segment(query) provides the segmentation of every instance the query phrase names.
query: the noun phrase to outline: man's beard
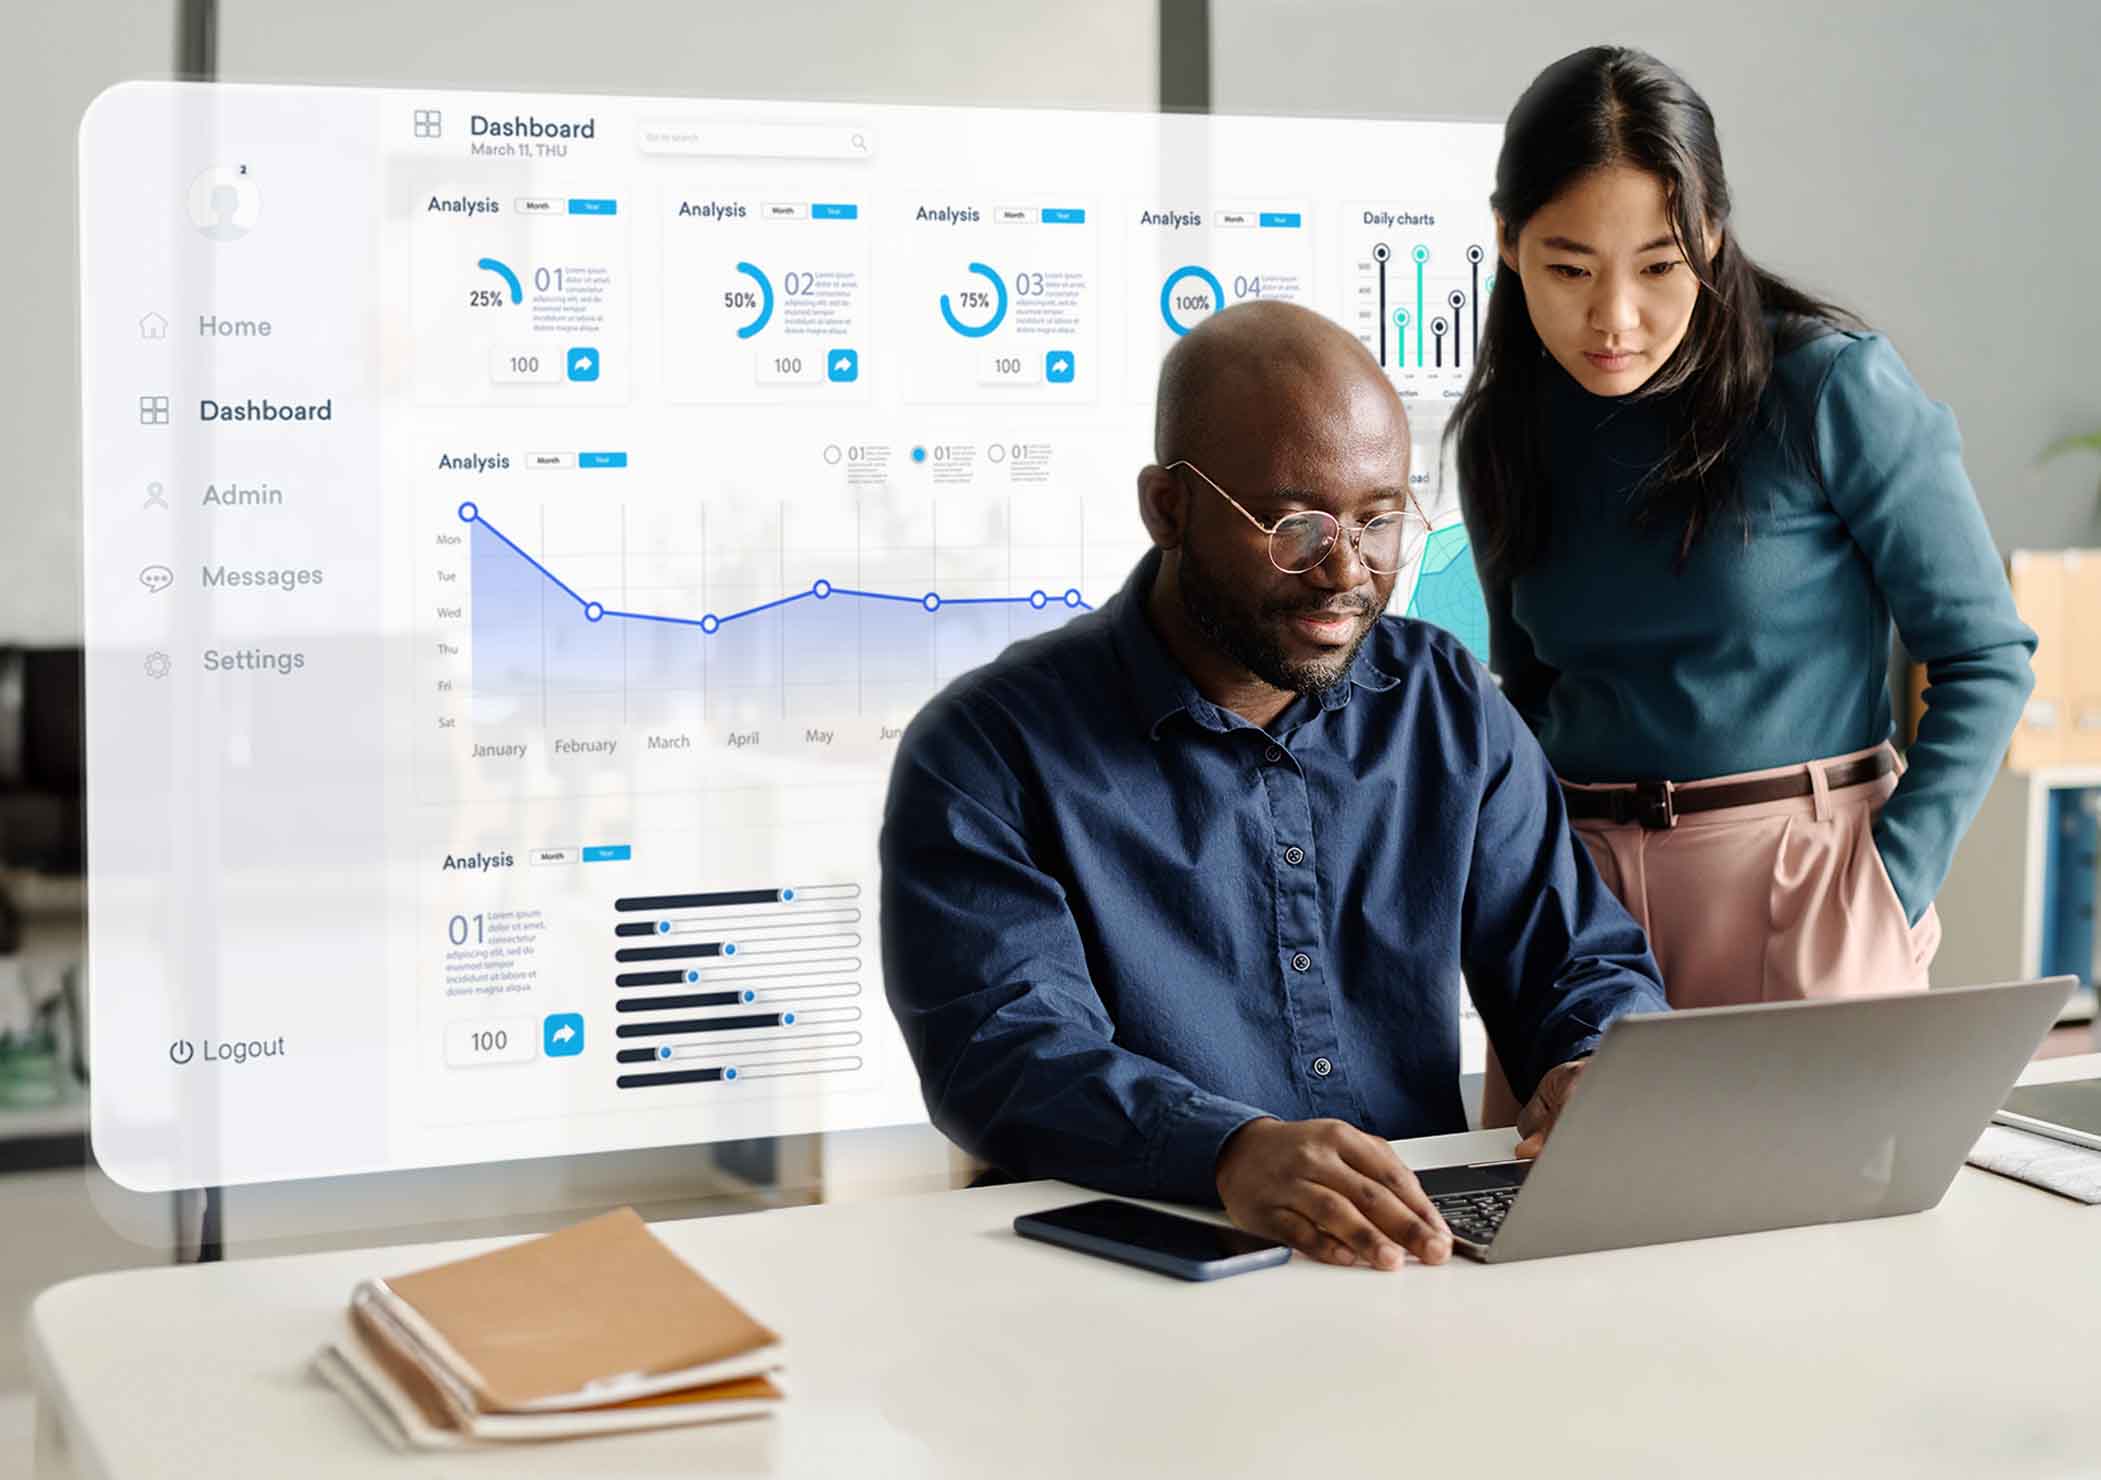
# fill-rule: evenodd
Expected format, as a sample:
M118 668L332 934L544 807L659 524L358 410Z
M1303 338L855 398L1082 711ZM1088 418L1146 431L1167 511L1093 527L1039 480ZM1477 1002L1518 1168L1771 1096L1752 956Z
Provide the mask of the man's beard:
M1319 611L1352 611L1361 615L1371 608L1358 597L1259 608L1232 600L1225 584L1212 576L1195 553L1193 543L1185 540L1178 553L1178 584L1182 608L1193 624L1225 653L1274 688L1318 698L1344 681L1374 624L1366 621L1347 649L1319 658L1294 658L1286 652L1278 624L1294 616Z

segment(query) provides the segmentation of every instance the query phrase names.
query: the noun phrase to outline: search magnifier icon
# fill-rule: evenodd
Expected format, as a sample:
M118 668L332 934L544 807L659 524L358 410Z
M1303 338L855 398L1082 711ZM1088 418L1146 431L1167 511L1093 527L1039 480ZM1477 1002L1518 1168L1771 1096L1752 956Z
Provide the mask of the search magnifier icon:
M863 133L855 132L850 135L850 143L855 150L865 152L867 146Z

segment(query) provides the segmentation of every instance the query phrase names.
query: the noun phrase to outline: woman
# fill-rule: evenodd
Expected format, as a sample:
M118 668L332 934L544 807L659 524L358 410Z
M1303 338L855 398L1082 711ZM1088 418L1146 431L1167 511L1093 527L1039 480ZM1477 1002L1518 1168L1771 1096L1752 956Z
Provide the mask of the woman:
M1600 46L1564 58L1535 79L1508 120L1493 197L1502 263L1476 368L1452 427L1465 514L1490 613L1492 666L1562 778L1570 815L1607 883L1648 931L1673 1004L1686 1007L1923 987L1940 932L1931 901L1998 765L2030 687L2034 634L2021 623L1961 459L1953 417L1918 388L1888 341L1753 265L1737 240L1712 114L1672 70L1641 52ZM1888 666L1892 624L1928 674L1927 709L1907 759L1892 750ZM1508 1124L1517 1108L1492 1060L1483 1123Z

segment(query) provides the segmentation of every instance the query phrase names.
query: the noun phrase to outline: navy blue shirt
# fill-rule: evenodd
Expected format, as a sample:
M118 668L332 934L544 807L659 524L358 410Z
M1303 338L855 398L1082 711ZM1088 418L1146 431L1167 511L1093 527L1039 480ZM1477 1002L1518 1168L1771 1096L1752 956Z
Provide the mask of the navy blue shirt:
M1204 699L1154 634L1144 610L1159 558L1150 554L1102 609L1019 645L948 687L909 726L895 764L881 838L883 955L887 990L935 1124L961 1146L1020 1176L1059 1178L1131 1195L1215 1203L1215 1163L1226 1138L1253 1117L1336 1117L1389 1140L1466 1129L1459 1089L1460 972L1520 1097L1551 1067L1589 1051L1613 1015L1666 1006L1658 971L1641 930L1606 889L1568 825L1558 786L1532 734L1458 640L1430 624L1381 617L1344 681L1319 699L1300 698L1265 730Z

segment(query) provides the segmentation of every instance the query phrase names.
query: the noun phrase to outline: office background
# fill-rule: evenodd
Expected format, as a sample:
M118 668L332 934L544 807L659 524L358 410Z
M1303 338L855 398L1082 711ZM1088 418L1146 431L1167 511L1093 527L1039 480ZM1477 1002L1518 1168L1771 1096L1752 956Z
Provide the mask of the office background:
M1924 386L1958 412L1973 478L1997 544L2006 548L2101 545L2101 458L2036 459L2053 439L2100 428L2101 188L2091 165L2101 128L2090 63L2101 51L2101 8L2083 0L2024 0L1989 8L1951 0L1832 7L1807 0L1771 0L1755 9L1609 0L1577 11L1535 0L1482 8L1302 0L1084 0L987 5L781 0L761 7L668 0L478 4L465 0L371 0L353 7L299 0L23 0L0 22L14 70L0 96L0 133L16 147L18 215L6 247L14 326L0 376L0 443L10 451L0 502L0 646L68 647L81 641L73 135L86 102L117 79L207 75L228 81L434 85L585 92L1364 116L1499 117L1541 65L1602 39L1641 44L1681 70L1717 110L1745 245L1770 266L1854 308L1891 335ZM318 1185L231 1201L218 1233L228 1254L313 1245L338 1227L353 1241L544 1226L570 1209L628 1199L659 1206L719 1205L684 1154L655 1154ZM0 1393L23 1382L14 1334L33 1291L72 1273L169 1257L107 1227L159 1214L98 1192L77 1166L0 1174ZM932 1131L906 1128L778 1149L762 1166L773 1184L842 1197L950 1177L955 1166ZM77 909L59 889L31 923L31 944L54 958L78 947ZM0 1474L15 1440L0 1431ZM1951 942L1967 923L1946 910Z

